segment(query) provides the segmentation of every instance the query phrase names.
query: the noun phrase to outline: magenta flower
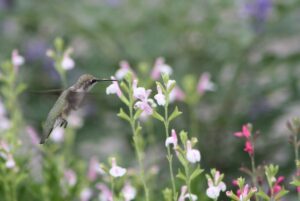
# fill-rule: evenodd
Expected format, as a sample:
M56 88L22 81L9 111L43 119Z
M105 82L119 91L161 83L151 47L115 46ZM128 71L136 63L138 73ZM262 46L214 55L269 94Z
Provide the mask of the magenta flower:
M240 138L244 137L248 139L251 135L251 133L249 129L249 125L248 124L244 124L246 125L243 125L242 129L243 130L235 133L233 134L237 137L241 137Z
M273 193L276 194L282 190L282 186L280 185L284 180L285 178L282 176L281 176L277 178L274 184L272 190L273 188Z
M173 70L172 69L169 65L165 64L165 62L164 58L160 57L156 59L154 66L151 73L151 78L154 80L158 80L160 78L161 74L168 74L168 75L172 74Z
M242 129L243 130L235 133L234 134L235 136L241 138L245 138L246 140L244 150L246 152L250 155L253 156L254 152L254 147L250 137L251 137L250 125L248 124L244 124L246 125L243 125Z
M206 72L202 74L199 80L197 88L198 93L202 95L203 94L207 91L214 91L216 88L214 83L210 81L211 75L208 73Z
M112 84L107 87L106 89L106 93L107 95L112 94L117 94L118 97L121 97L122 96L122 92L117 81L112 81ZM116 78L112 76L111 79L115 79Z

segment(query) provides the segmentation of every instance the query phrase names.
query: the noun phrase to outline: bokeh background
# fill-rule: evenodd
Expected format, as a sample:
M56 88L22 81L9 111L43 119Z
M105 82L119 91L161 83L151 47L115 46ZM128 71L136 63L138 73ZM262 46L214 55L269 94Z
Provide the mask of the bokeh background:
M286 121L300 114L299 88L300 62L300 0L212 0L208 1L200 0L154 0L150 1L128 0L42 0L0 0L0 61L10 57L11 51L16 48L25 56L26 64L20 70L20 79L27 84L27 89L20 100L26 120L39 131L47 113L57 97L57 94L31 92L35 90L45 90L61 87L60 79L53 66L53 62L45 54L48 48L53 48L53 40L58 36L62 37L68 45L74 48L73 58L76 62L76 67L67 73L68 83L72 84L82 73L89 73L104 78L110 77L118 69L120 60L127 60L135 70L144 65L151 69L156 58L162 56L174 70L173 77L182 89L191 80L198 80L202 72L209 72L217 88L215 92L206 93L199 102L192 107L184 102L177 102L183 114L171 127L187 130L193 136L199 137L198 147L201 151L202 157L201 164L203 168L216 167L226 174L227 181L241 174L238 170L241 165L249 166L247 154L243 150L243 142L233 137L234 132L240 130L242 124L251 122L260 133L257 143L256 157L259 164L276 163L280 165L282 174L291 176L294 172L292 147L288 144L289 132L286 126ZM103 83L93 89L84 108L85 117L84 124L77 132L74 154L87 159L92 155L96 155L101 161L112 155L120 155L125 158L123 162L129 166L135 164L129 126L115 115L123 104L115 97L104 94L107 84ZM164 137L163 129L158 125L152 125L155 138L146 148L149 159L148 166L165 162ZM197 125L193 132L191 126L193 117ZM162 172L167 171L161 166Z

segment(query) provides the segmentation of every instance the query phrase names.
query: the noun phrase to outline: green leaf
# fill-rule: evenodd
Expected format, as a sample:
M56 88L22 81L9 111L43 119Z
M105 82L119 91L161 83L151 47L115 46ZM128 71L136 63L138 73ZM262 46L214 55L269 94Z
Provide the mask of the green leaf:
M269 197L266 193L261 190L257 193L255 194L260 197L264 200L268 201L271 199Z
M186 158L182 155L184 154L179 153L177 156L181 164L184 166L187 164L187 159L184 159Z
M134 120L137 120L140 116L143 111L144 110L139 109L135 112L134 116Z
M16 93L17 95L22 93L24 91L26 91L24 90L28 87L24 84L19 84L21 85L18 85L16 89Z
M125 105L129 106L129 102L127 98L123 95L122 94L120 98L121 100Z
M158 114L155 110L152 115L153 117L162 122L164 122L164 120L163 115L162 117L159 113Z
M177 109L179 108L176 106L174 110L168 119L169 121L169 122L176 118L177 117L183 113Z
M163 190L163 196L165 201L172 201L172 190L168 188L167 188Z
M129 123L131 121L130 117L126 114L122 108L120 108L120 112L116 115L119 117L123 119L128 121Z
M284 189L281 190L281 191L276 194L275 199L276 201L279 200L284 196L290 192Z
M300 186L300 180L295 180L290 183L290 184L298 187Z
M178 175L177 173L176 178L178 178L184 181L186 181L186 176L182 173L180 169L178 169Z
M185 148L186 145L187 139L187 132L183 131L181 131L179 135L180 135L180 137L181 141Z
M201 174L203 171L204 170L200 168L199 165L197 167L191 175L190 178L191 181Z
M121 81L120 86L122 90L123 91L125 91L128 95L129 93L129 89L127 85L123 82L122 83Z

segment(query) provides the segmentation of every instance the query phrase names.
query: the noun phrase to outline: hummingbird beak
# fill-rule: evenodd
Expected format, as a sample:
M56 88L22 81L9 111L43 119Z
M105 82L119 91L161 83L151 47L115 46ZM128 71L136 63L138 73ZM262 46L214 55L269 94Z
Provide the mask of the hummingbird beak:
M117 81L119 80L113 79L95 79L96 82L109 81Z

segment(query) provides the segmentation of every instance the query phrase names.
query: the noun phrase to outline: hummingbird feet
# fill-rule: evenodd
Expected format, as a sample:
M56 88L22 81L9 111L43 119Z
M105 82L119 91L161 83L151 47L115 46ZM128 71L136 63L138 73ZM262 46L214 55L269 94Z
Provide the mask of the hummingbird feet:
M60 127L62 127L66 128L68 124L68 121L67 120L62 118L61 121Z

